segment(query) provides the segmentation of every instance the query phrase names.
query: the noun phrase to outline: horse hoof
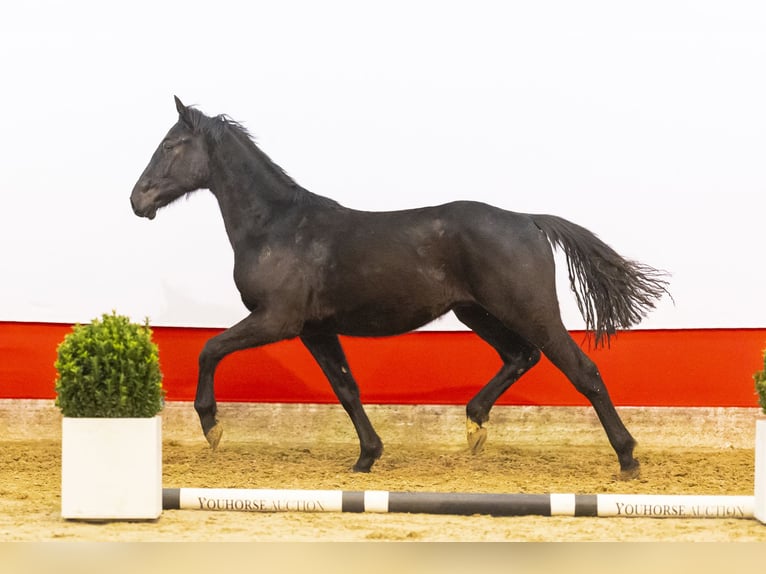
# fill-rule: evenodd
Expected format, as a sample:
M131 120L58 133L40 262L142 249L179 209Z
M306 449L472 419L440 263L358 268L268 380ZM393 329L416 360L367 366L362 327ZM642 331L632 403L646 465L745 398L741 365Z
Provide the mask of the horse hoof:
M487 438L487 429L481 426L469 418L466 418L466 435L468 444L470 449L473 454L478 454L482 452Z
M618 480L623 481L628 481L638 479L640 476L640 464L636 460L634 465L627 469L622 469L617 477Z
M221 423L216 423L206 434L205 436L211 448L214 450L216 449L221 439L223 433L223 429Z
M371 454L361 455L355 464L352 468L353 472L369 473L372 467L377 460L380 459L383 453L383 448L380 444Z
M366 457L363 459L361 458L356 462L352 468L352 472L359 473L369 473L374 463L378 459Z

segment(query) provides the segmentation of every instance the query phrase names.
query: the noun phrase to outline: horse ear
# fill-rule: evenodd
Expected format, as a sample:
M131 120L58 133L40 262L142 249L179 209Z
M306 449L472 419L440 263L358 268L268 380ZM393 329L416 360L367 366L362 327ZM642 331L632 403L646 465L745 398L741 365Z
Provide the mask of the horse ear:
M189 116L188 109L181 101L178 97L174 95L175 105L176 103L176 108L179 114L179 118L185 123L191 127L191 122Z

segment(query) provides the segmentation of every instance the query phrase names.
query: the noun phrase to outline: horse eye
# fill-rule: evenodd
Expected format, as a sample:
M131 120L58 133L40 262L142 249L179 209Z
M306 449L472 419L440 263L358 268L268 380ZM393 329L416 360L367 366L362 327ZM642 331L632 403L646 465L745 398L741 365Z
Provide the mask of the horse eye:
M163 142L162 146L164 150L169 150L173 149L174 145L175 145L174 142L166 141L167 142Z

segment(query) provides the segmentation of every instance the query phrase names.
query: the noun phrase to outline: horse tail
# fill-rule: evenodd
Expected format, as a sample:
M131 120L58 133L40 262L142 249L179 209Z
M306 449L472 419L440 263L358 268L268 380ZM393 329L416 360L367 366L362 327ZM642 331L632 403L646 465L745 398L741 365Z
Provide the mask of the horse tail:
M664 294L669 294L667 288L666 273L640 263L626 259L621 256L589 230L562 218L551 215L530 215L534 223L543 231L554 248L560 248L566 256L570 286L575 295L578 307L585 321L587 330L595 333L595 347L608 344L611 336L620 328L626 329L639 323L648 312L655 307L655 302Z

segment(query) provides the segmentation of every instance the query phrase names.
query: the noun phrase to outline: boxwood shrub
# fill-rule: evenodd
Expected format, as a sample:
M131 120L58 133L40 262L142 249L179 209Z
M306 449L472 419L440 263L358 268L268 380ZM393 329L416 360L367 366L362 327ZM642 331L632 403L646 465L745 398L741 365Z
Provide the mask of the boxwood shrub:
M755 387L759 402L762 412L766 414L766 351L764 351L764 369L754 373Z
M114 312L92 320L89 324L77 324L58 346L55 366L57 373L55 384L56 403L65 417L152 417L161 411L164 405L164 393L157 346L152 339L152 333L147 319L144 324L132 323L128 317L118 315Z

